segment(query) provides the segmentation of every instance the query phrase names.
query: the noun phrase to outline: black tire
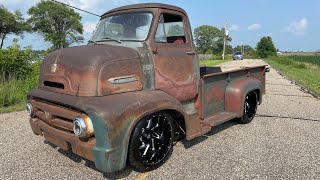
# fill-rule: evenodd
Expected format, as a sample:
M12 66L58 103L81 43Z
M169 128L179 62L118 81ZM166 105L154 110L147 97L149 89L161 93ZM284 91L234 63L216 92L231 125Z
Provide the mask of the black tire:
M171 117L168 113L162 112L158 112L160 113L155 113L144 118L137 123L134 128L131 135L129 147L128 152L128 163L135 171L142 172L150 171L159 167L167 161L171 155L173 150L173 138L174 136L173 121Z
M255 116L257 108L258 102L257 93L253 91L247 94L245 98L243 111L243 115L242 117L238 119L242 124L246 124L251 122Z

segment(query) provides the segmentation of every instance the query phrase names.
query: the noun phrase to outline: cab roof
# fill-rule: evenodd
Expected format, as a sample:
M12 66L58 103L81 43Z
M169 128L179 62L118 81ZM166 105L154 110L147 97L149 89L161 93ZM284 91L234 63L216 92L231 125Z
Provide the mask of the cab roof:
M107 14L119 11L125 10L136 9L153 8L169 9L170 10L178 11L186 15L186 13L182 8L175 6L166 4L158 3L143 3L139 4L136 4L124 6L113 9L108 11L101 16L102 17L106 15Z

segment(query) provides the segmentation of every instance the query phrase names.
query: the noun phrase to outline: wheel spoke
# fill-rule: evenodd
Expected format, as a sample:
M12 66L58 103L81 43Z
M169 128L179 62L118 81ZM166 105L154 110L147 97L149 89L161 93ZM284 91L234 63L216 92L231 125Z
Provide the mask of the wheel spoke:
M145 156L150 146L150 144L148 144L145 149L143 155L144 156Z
M152 118L148 120L148 124L146 128L149 130L151 128L152 122Z
M147 120L145 125L141 130L141 135L140 139L141 143L139 149L142 158L144 162L149 163L156 163L160 161L167 155L168 151L171 147L171 127L168 120L164 116L158 115L154 116Z
M142 142L142 144L139 148L139 149L143 149L147 147L146 146L144 142Z

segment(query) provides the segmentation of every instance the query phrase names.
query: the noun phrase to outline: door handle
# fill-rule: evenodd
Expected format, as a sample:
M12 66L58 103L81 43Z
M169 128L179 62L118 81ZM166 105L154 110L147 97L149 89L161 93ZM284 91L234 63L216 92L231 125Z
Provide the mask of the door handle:
M191 51L189 52L185 52L189 55L195 55L195 52Z
M158 54L158 50L156 49L154 50L152 50L153 55L154 54Z

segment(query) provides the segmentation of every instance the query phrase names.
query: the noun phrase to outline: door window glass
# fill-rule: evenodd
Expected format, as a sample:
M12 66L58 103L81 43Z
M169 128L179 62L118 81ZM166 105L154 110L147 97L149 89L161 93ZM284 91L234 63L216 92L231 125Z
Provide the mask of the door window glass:
M155 37L155 41L158 42L163 43L167 43L182 44L186 42L186 39L185 34L183 21L181 16L169 14L162 14L160 17L157 30Z

